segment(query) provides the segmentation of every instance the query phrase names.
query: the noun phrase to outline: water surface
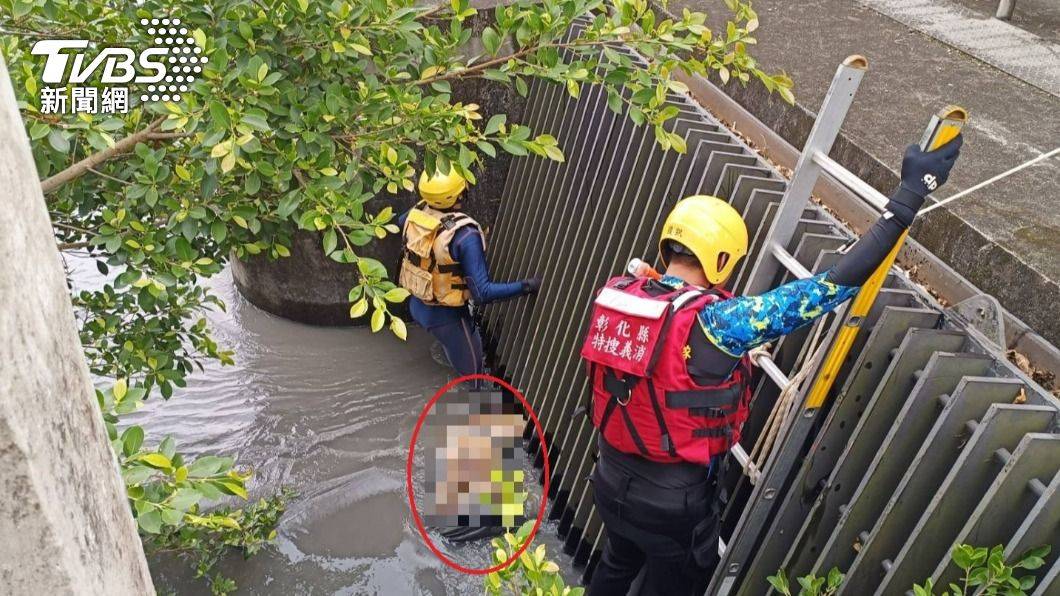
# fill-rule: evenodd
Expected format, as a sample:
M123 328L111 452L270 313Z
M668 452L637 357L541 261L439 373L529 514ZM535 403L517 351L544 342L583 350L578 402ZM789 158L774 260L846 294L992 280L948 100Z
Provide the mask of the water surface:
M405 343L386 333L373 334L363 328L322 328L295 323L265 313L240 298L227 271L209 282L229 308L209 316L217 341L235 352L235 366L209 365L166 402L154 395L140 412L127 418L145 426L149 439L172 435L183 453L225 453L256 470L250 486L252 498L289 486L299 492L280 524L277 542L249 560L234 556L224 562L221 571L238 582L242 594L453 594L482 593L481 579L450 570L427 549L411 518L405 492L405 459L415 420L431 395L450 378L450 371L430 359L430 336L413 326ZM209 593L204 581L194 579L181 565L154 562L152 570L160 592L187 594ZM487 567L489 547L485 541L463 546L447 545L436 536L434 541L454 559L468 566ZM92 264L69 260L76 286L87 287L100 282ZM563 567L570 567L559 553L554 524L546 524L534 544L544 542ZM532 483L528 511L537 511L539 487Z

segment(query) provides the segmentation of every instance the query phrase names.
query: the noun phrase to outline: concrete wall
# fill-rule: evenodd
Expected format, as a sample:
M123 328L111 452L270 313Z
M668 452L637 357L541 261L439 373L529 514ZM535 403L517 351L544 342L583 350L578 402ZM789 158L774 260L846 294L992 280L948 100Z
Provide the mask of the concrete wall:
M58 252L22 120L4 63L0 58L0 178L5 186L0 201L0 316L0 592L14 594L149 594L154 592L141 545L107 439L81 349Z

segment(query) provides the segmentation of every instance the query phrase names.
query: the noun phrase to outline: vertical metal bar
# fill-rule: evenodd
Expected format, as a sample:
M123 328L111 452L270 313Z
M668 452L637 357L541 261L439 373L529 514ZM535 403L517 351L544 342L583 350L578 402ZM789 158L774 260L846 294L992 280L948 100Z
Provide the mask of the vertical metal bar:
M584 172L591 167L597 156L601 130L608 132L603 138L605 144L612 129L600 125L602 119L615 116L606 106L606 94L601 86L593 86L582 98L586 114L583 118L584 126L580 122L571 124L572 129L579 128L572 157L563 167L563 178L558 184L558 200L550 221L542 222L535 234L535 247L538 257L529 274L540 275L548 282L534 300L513 305L512 318L521 322L519 328L505 342L512 347L512 365L509 376L522 388L522 374L528 357L533 351L534 334L532 321L553 304L553 297L566 279L558 270L560 263L565 263L569 247L569 234L590 214L593 207L581 191L585 182Z

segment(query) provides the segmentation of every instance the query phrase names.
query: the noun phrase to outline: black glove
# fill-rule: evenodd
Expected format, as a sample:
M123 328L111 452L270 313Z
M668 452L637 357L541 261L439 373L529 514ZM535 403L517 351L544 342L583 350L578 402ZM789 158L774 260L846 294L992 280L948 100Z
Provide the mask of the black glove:
M902 187L923 197L932 192L945 183L958 156L963 142L963 137L959 135L952 140L938 149L926 152L921 150L918 145L911 145L905 150L901 171Z
M901 184L899 189L891 198L888 208L904 227L908 227L924 202L924 198L946 182L963 144L963 136L959 135L939 149L925 152L917 145L911 145L906 149L901 170Z
M536 293L540 288L542 284L542 278L534 276L536 277L529 278L522 281L523 293L527 295Z

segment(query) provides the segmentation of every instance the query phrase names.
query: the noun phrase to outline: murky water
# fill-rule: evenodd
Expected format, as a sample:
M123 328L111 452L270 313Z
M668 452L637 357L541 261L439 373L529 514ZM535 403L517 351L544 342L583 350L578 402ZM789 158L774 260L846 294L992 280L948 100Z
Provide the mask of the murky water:
M228 305L228 311L209 316L218 342L235 351L235 366L211 366L191 378L188 386L167 402L155 397L130 419L145 426L150 437L174 436L181 451L193 454L204 452L228 454L257 471L251 486L252 498L288 486L299 492L281 523L276 544L247 561L235 556L223 562L222 571L238 582L242 594L481 594L481 579L448 569L424 544L410 516L405 489L406 454L414 423L426 400L450 378L449 371L430 359L430 337L420 328L410 328L408 343L361 328L341 329L306 326L266 314L239 297L227 271L209 283ZM153 564L153 572L160 591L184 594L209 593L204 581L194 579L181 565ZM488 567L487 541L453 547L435 536L435 544L465 566ZM552 556L569 569L567 558L560 554L553 525L543 526L535 543L546 543ZM71 261L77 286L99 283L94 267ZM537 510L540 488L532 483L528 512Z

